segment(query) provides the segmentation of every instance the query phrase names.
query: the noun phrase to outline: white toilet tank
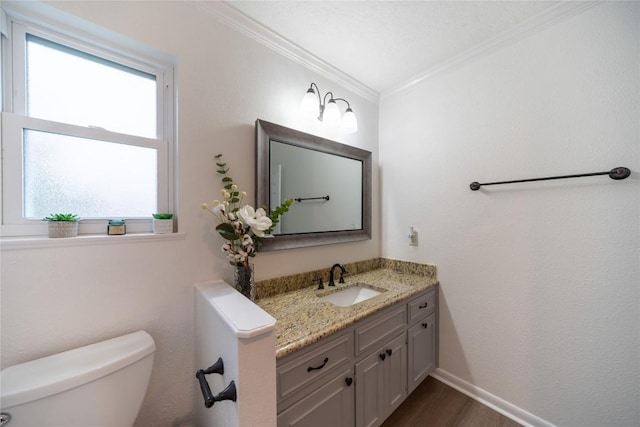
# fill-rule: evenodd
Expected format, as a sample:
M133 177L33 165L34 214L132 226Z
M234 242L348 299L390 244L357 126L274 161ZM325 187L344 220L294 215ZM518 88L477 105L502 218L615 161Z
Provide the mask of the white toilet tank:
M145 331L138 331L130 334L3 369L0 373L0 413L10 415L11 420L5 427L73 427L129 427L133 425L145 396L151 373L155 348L154 339Z

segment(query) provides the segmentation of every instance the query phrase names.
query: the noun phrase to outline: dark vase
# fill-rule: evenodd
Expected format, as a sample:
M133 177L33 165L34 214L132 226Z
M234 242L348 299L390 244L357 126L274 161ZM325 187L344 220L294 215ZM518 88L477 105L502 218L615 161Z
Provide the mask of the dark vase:
M254 299L254 265L250 263L248 267L242 266L236 266L234 269L234 284L236 289L243 295L253 301Z

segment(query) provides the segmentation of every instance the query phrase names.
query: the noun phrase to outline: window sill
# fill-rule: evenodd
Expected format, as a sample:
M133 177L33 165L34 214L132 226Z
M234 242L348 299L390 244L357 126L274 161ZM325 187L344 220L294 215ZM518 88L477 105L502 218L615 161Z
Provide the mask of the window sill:
M30 249L81 246L83 246L145 242L152 242L171 240L182 240L186 238L186 233L157 234L149 233L130 233L123 235L85 234L70 238L51 238L43 236L0 237L0 249L3 251L7 250Z

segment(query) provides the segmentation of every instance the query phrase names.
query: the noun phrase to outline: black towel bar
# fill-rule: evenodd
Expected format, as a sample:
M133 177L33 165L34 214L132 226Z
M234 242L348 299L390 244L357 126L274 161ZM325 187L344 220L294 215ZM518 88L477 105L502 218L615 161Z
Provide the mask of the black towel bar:
M330 200L330 196L328 195L326 196L320 197L302 198L295 198L294 200L298 202L301 202L307 200L323 200L328 201Z
M482 186L517 183L550 180L572 178L592 176L603 175L609 175L610 178L616 180L621 180L627 178L630 174L630 170L625 167L617 167L610 171L591 173L569 175L537 178L516 180L484 183L473 182L470 184L470 188L473 192L479 190Z

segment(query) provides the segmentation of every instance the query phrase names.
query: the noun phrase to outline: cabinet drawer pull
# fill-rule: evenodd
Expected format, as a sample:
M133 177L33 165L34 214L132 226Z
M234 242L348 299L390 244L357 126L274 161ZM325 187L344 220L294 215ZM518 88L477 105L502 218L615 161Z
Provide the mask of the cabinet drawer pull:
M350 387L351 386L353 382L353 378L349 377L348 376L345 380L347 387Z
M428 323L422 323L422 327L425 328L429 327L428 326Z
M319 370L323 368L324 368L327 363L329 359L328 357L325 357L324 361L320 366L316 367L311 367L311 366L307 368L307 372L310 372L315 370Z
M386 354L385 353L381 353L380 352L379 357L383 362L385 360L386 356Z
M388 356L391 356L393 351L392 349L387 349L386 352Z
M428 302L425 302L425 303L419 306L418 308L420 309L427 308L428 306Z

